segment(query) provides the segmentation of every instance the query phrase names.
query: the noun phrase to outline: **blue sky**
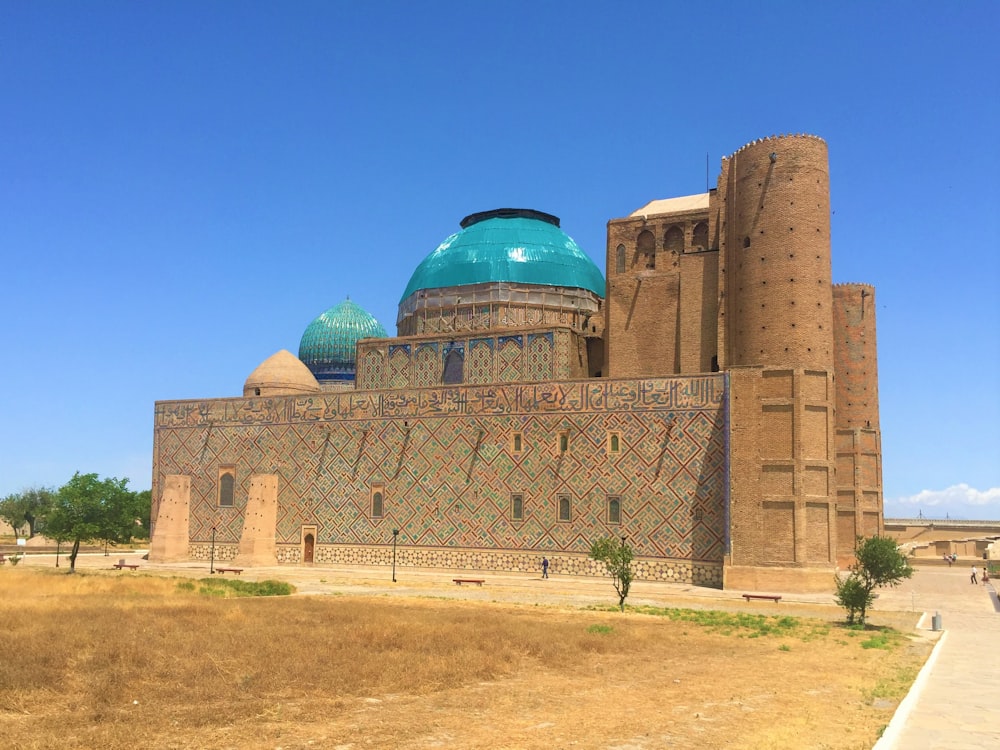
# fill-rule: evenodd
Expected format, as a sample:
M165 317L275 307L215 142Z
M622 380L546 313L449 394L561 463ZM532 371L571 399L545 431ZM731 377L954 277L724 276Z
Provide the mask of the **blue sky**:
M470 213L506 205L549 211L603 269L606 222L655 199L705 191L707 158L713 186L721 157L764 135L809 132L827 139L830 154L834 282L869 282L876 286L886 514L1000 518L1000 53L1000 4L993 2L694 3L544 2L0 2L0 255L3 259L3 414L0 424L0 496L34 485L60 486L77 470L130 478L133 489L150 487L153 403L159 399L234 396L257 364L282 347L294 352L309 321L349 295L394 333L396 305L414 267Z

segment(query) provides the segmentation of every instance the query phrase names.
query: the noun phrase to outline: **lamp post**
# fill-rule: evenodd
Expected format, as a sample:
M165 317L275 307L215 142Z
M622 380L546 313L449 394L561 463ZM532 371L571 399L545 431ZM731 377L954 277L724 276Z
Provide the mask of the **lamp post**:
M57 545L56 558L55 567L60 567L59 559L60 553L60 546L61 542L57 539Z
M395 572L396 568L396 549L397 539L399 532L397 528L392 529L393 541L393 551L392 574L392 580L395 584L396 580L396 576Z
M214 525L211 529L212 533L210 552L210 573L214 575L214 558L215 546L216 528Z

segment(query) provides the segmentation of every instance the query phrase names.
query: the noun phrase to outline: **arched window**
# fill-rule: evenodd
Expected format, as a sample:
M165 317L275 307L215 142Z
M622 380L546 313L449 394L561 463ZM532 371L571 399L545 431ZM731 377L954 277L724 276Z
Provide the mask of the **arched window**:
M684 248L684 234L681 227L674 225L669 228L665 233L664 242L665 249L670 252L678 254L682 253Z
M372 495L372 516L376 518L382 517L384 509L383 495L381 491L375 491Z
M449 351L445 356L443 377L442 379L444 384L461 384L464 380L464 350L456 348Z
M749 236L745 236L743 242L743 246L746 250L746 248L750 248L751 244L751 241Z
M571 506L570 497L567 495L558 495L558 517L559 521L571 521Z
M692 243L694 250L707 250L709 246L708 237L709 239L708 226L707 222L700 222L695 225L693 232Z
M621 520L621 504L619 496L608 496L608 522L612 524L620 524Z
M230 507L234 506L235 472L234 467L220 467L218 490L218 505L221 507Z
M637 249L638 259L642 268L652 269L655 268L655 239L653 233L647 230L643 230L639 235L637 239Z
M626 250L624 245L620 244L617 248L616 253L616 262L615 267L617 273L622 273L625 271L626 257Z
M513 493L511 496L511 520L520 521L524 519L524 503L523 494L519 493Z

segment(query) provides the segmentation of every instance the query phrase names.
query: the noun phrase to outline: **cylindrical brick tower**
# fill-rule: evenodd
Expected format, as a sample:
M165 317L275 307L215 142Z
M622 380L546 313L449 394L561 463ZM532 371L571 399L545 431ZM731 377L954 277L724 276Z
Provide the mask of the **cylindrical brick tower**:
M720 304L720 346L730 378L730 426L738 438L731 441L730 472L731 553L725 574L726 586L762 585L770 567L799 568L799 586L827 586L837 553L837 455L835 447L835 386L828 156L825 141L812 135L768 137L746 145L724 161L718 187L724 201L718 217L722 220L724 291Z
M829 185L827 144L816 136L798 135L766 138L746 145L728 158L727 215L727 331L729 362L733 365L761 365L769 367L799 367L833 371L833 361Z
M875 305L874 287L864 284L841 284L833 288L836 424L837 473L836 478L837 506L837 552L840 562L852 558L855 538L884 532L881 443L877 367Z
M837 423L837 428L879 428L879 410L874 287L866 284L841 284L833 286L833 312Z

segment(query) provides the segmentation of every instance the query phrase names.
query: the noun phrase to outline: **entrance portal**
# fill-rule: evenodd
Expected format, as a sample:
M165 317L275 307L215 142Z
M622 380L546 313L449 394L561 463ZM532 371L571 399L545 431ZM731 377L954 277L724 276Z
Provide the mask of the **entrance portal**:
M312 533L307 533L304 538L303 562L308 563L313 563L314 559L314 537Z

